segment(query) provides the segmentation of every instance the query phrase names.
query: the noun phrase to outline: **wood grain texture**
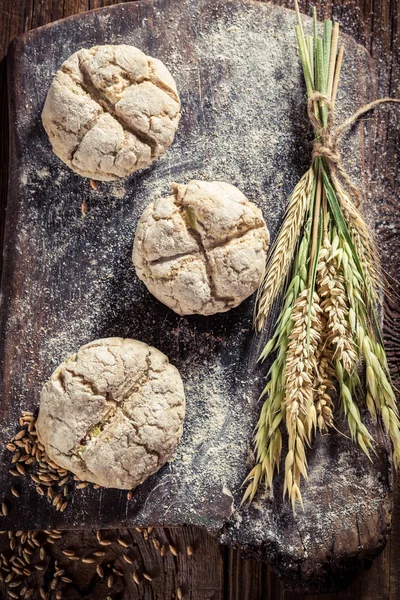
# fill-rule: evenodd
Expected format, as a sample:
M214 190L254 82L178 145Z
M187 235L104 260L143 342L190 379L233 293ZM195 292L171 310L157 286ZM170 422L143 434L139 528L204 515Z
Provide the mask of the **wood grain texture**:
M398 60L398 41L399 23L397 2L362 2L351 2L317 3L320 16L332 14L341 21L342 28L368 47L377 61L378 83L380 95L399 95ZM395 183L398 178L398 166L395 161L398 154L398 119L388 116L390 112L384 110L377 116L376 137L371 147L371 155L374 160L369 179L371 197L384 198L379 229L379 238L390 252L386 257L385 263L392 276L398 276L398 263L392 256L398 256L398 231L397 200ZM334 598L387 599L398 598L399 587L398 576L399 538L399 527L395 518L394 523L394 533L384 554L376 560L371 570L359 578L346 593L341 594ZM2 41L4 49L9 39L14 35L44 22L93 7L86 2L52 2L22 3L3 3L4 12ZM270 597L279 597L277 583L270 586L270 576L265 566L255 561L239 561L235 551L227 551L225 557L227 566L226 571L226 597L256 598L276 590ZM398 308L397 301L387 302L387 339L393 367L398 378ZM1 189L4 207L7 170L6 160L1 161ZM6 115L6 108L3 93L1 106L3 123ZM3 136L1 141L2 155L6 156L7 144ZM395 506L399 506L398 485L396 489ZM301 8L309 10L308 2L303 2ZM299 598L286 593L285 598ZM241 588L242 596L238 595ZM211 539L208 543L213 546Z

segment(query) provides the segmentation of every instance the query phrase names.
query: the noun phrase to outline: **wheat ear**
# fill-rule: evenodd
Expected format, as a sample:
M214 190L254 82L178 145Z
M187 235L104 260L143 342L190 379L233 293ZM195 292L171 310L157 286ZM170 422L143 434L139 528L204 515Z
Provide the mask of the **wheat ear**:
M305 445L310 443L312 431L316 424L316 413L313 400L313 383L315 371L316 354L320 342L321 328L321 312L318 295L314 292L310 303L310 289L306 288L295 301L292 316L293 327L290 333L286 356L285 379L285 393L286 423L289 437L288 446L289 450L285 462L285 475L284 494L288 493L294 511L297 499L302 505L300 489L300 475L307 479L307 463L305 453ZM306 335L309 327L309 336Z
M381 267L379 253L373 235L362 214L353 203L338 179L333 177L337 195L341 205L344 217L346 221L350 235L362 267L366 284L368 288L367 292L376 302L378 290L383 290L383 279L381 275L382 270Z
M341 361L346 371L350 374L355 366L357 356L348 318L349 313L347 296L343 276L341 272L341 262L342 254L339 245L339 237L335 234L331 243L326 233L320 253L317 269L317 287L318 293L321 298L321 307L326 319L326 345L333 349L333 358Z
M258 291L255 308L255 325L258 331L262 329L273 303L280 291L290 269L302 227L304 223L310 203L314 181L314 172L311 167L302 177L290 196L285 216L270 255L267 261L263 280Z

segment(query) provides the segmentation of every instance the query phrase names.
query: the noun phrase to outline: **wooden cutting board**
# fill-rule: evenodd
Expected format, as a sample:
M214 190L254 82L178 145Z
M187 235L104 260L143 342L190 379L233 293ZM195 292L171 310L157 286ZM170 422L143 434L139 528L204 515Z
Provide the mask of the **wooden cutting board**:
M231 312L211 317L180 317L155 300L137 279L130 258L135 227L143 208L155 197L169 193L172 181L185 183L194 178L227 181L237 186L263 210L273 239L283 215L286 197L309 164L311 139L305 111L305 96L294 34L294 13L263 3L222 0L144 0L86 13L37 29L14 40L8 56L11 142L10 176L1 313L1 356L2 378L1 413L0 496L10 504L9 516L0 519L1 529L94 528L127 526L198 525L216 533L224 543L238 545L244 552L269 561L293 588L328 590L340 585L351 572L375 556L383 548L389 521L391 484L387 440L367 419L377 441L377 456L372 465L348 438L335 432L316 439L309 455L310 480L303 488L305 510L294 517L288 504L282 500L282 479L276 481L273 497L260 493L250 509L239 510L242 482L252 463L251 440L260 409L258 399L266 369L255 365L261 343L251 329L253 297ZM131 501L119 490L75 490L66 513L56 513L44 498L38 496L28 476L16 481L9 473L10 454L4 447L16 431L20 410L37 410L41 386L59 362L89 340L110 336L135 337L164 351L181 372L187 393L187 413L184 435L172 461L137 489ZM122 182L97 183L97 191L54 157L39 118L50 82L61 63L77 49L103 43L129 43L164 61L177 81L183 105L183 115L174 145L160 161ZM346 37L346 53L337 111L338 122L374 97L373 68L366 52ZM374 122L370 122L347 139L347 166L355 181L367 186L368 148L372 141ZM365 208L373 227L380 205ZM9 494L11 483L22 490L19 501ZM348 435L347 425L338 418L338 429Z

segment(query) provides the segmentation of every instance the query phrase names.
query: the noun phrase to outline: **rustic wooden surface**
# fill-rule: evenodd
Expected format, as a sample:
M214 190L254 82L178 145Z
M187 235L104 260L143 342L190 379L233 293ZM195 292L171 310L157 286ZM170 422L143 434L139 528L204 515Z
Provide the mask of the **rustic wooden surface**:
M197 556L198 562L201 555L210 572L205 573L181 558L185 578L189 576L189 570L193 569L190 586L193 591L192 597L212 597L251 598L264 597L277 598L282 596L280 585L272 580L264 565L251 561L240 561L240 568L236 552L215 550L215 542L202 533L192 530L202 539ZM396 3L361 7L357 13L354 2L343 5L335 2L333 13L342 23L343 28L367 45L378 60L378 80L381 96L388 92L398 96L398 81L395 82L397 38L399 24L396 12ZM381 173L390 187L386 187L385 201L380 230L380 239L386 246L390 245L390 256L396 256L396 197L395 192L396 170L396 123L389 124L388 112L378 117L379 140L373 150L376 164L370 184L371 194L380 197L382 186ZM383 556L377 559L367 575L363 574L346 593L335 598L398 598L397 566L398 545L396 529L388 547ZM3 19L5 46L7 40L26 29L66 15L58 12L65 9L59 3L47 4L42 2L39 6L34 3L7 7L9 18ZM388 341L392 358L395 359L398 340L396 333L396 303L387 303L388 323ZM139 595L139 597L165 597L163 584L152 582L152 596ZM88 8L87 2L67 4L65 10L75 12ZM1 161L2 191L6 189L6 161ZM396 277L397 264L387 256L386 267ZM209 579L213 591L204 592L204 579ZM2 116L6 115L4 94L2 100ZM213 549L213 553L207 561L207 555ZM368 12L374 8L373 18ZM6 141L4 136L1 141L2 146ZM296 598L286 593L287 598Z

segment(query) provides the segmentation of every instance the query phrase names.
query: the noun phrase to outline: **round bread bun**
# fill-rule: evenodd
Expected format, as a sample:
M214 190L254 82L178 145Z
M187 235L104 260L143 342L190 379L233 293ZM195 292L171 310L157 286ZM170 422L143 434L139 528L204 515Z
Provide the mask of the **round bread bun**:
M185 412L185 396L182 381L178 371L159 350L137 340L116 338L109 338L94 341L81 347L78 352L59 365L42 389L39 414L36 424L39 441L45 446L46 452L52 461L75 474L79 479L107 487L123 489L133 489L161 467L171 456L181 437Z
M227 311L237 306L257 289L264 273L266 253L269 243L269 234L260 209L232 185L222 182L191 181L188 185L172 184L173 195L157 199L146 208L139 221L135 236L132 259L138 276L156 298L181 315L197 314L208 315Z
M112 180L125 177L139 169L145 168L166 151L172 142L180 119L180 102L174 79L161 61L146 55L137 48L127 45L105 45L77 51L65 61L55 76L47 95L42 114L42 121L56 155L73 170L82 176L97 180Z

